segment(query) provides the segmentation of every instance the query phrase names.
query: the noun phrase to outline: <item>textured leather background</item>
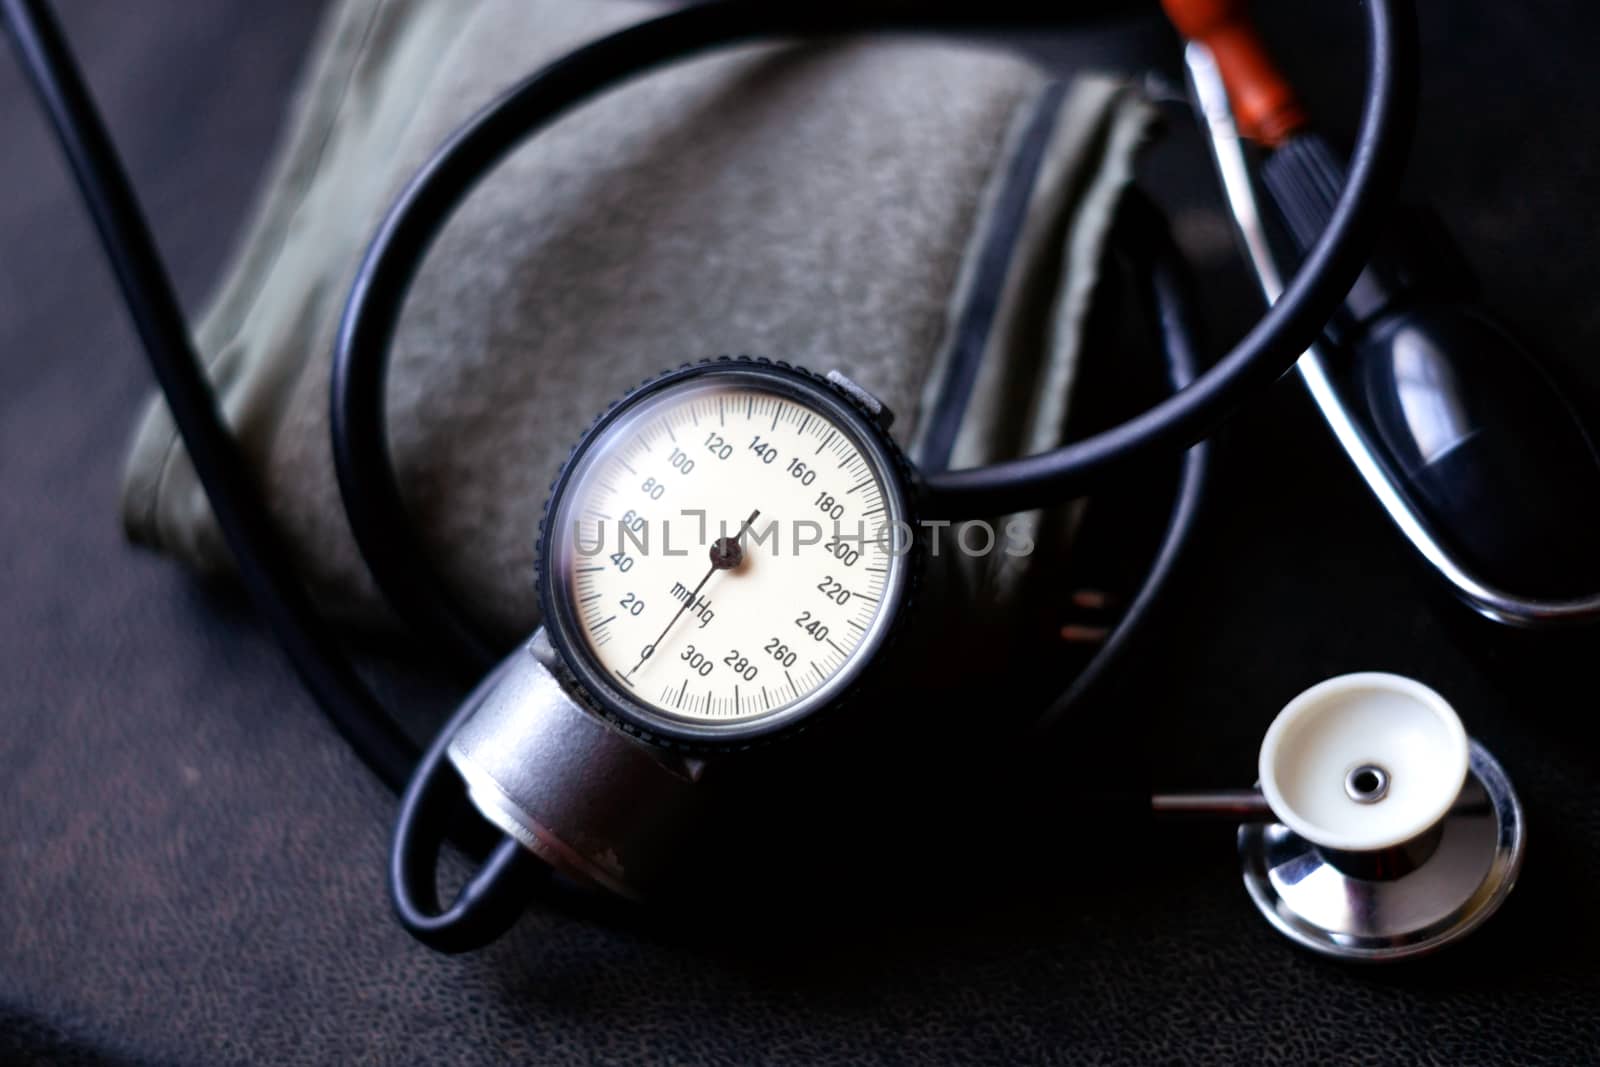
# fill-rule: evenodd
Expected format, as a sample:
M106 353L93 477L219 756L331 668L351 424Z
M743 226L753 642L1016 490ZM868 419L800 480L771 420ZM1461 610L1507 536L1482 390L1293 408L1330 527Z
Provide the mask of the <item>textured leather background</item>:
M30 1062L865 1062L1580 1063L1600 1060L1597 743L1592 638L1536 644L1473 624L1435 594L1364 498L1291 382L1225 432L1209 513L1143 662L1116 674L1101 706L1143 719L1143 751L1082 753L1175 786L1248 782L1262 727L1292 693L1325 676L1362 667L1408 671L1446 693L1519 784L1532 829L1528 869L1505 911L1471 941L1428 963L1374 971L1334 966L1296 952L1256 917L1239 885L1227 829L1147 828L1126 855L1077 857L1079 881L1047 892L907 907L917 919L807 938L707 937L694 929L632 931L562 914L532 913L506 942L470 959L440 958L411 943L389 919L380 881L392 802L334 737L237 599L123 543L114 519L119 459L147 378L88 227L7 56L0 73L0 709L0 1060ZM1424 3L1425 105L1412 185L1449 217L1500 314L1591 383L1600 316L1592 209L1600 173L1589 53L1600 11L1551 1L1510 4ZM318 5L314 1L106 4L69 0L65 13L192 307L215 275L264 159ZM1232 262L1194 138L1182 129L1147 168L1200 263ZM1354 61L1339 4L1274 10L1274 24L1305 23L1287 44L1317 106L1338 121L1349 109L1338 88ZM1171 61L1170 41L1153 25L1031 44L1056 60ZM1235 270L1207 275L1218 342L1241 329L1251 304ZM1093 812L1068 812L1043 847L1071 853ZM411 683L404 686L420 722L444 708Z

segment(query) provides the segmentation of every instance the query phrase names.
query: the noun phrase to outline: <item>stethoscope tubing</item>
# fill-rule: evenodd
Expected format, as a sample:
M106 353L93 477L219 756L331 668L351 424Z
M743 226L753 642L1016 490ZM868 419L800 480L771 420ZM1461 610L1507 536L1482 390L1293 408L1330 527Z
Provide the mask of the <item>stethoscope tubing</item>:
M1510 626L1534 628L1590 623L1600 616L1600 593L1556 599L1522 596L1498 587L1476 574L1458 556L1396 480L1335 386L1328 354L1316 342L1308 347L1293 367L1332 434L1394 527L1464 603L1485 618ZM1248 263L1266 302L1277 301L1283 292L1281 273L1267 236L1240 134L1235 124L1224 81L1207 47L1194 41L1185 48L1185 61L1221 187Z

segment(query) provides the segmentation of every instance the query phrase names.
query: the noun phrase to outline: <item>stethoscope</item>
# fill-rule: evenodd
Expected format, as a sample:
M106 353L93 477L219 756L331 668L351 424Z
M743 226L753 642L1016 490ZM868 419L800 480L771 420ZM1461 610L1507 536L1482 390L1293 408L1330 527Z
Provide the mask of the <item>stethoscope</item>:
M887 432L894 414L849 378L733 354L666 370L598 415L555 482L539 532L540 630L507 657L476 632L422 560L387 451L383 386L389 347L413 273L458 204L509 151L589 97L668 62L744 41L876 30L958 31L1001 23L1055 25L1054 18L968 14L966 4L772 4L725 0L688 6L591 43L529 77L461 128L409 184L373 239L349 298L337 343L332 393L334 459L351 528L376 582L401 619L478 685L421 755L362 682L304 593L227 428L120 162L45 0L2 0L7 24L68 154L172 413L247 587L329 719L382 780L403 793L390 869L391 895L403 926L431 947L456 952L489 942L513 923L551 871L626 896L647 896L669 872L675 843L697 832L710 783L739 762L803 743L824 759L890 681L931 580L927 524L1008 514L1066 501L1143 457L1190 448L1296 364L1340 439L1400 529L1485 615L1522 621L1594 615L1595 602L1516 599L1474 576L1438 538L1332 387L1316 344L1366 267L1398 182L1410 136L1416 63L1411 4L1395 0L1365 4L1368 70L1356 146L1292 277L1280 290L1220 78L1204 44L1191 45L1190 67L1232 210L1272 306L1234 349L1196 378L1181 260L1153 209L1134 200L1127 213L1176 392L1122 425L1055 450L974 469L917 471ZM1476 928L1512 888L1522 859L1523 819L1506 777L1438 694L1406 678L1364 673L1317 685L1282 710L1262 746L1258 789L1153 798L1155 811L1235 818L1247 889L1273 925L1310 949L1347 959L1394 959L1432 950ZM451 833L487 855L451 903L441 906L435 885L438 851ZM701 534L667 550L664 519L700 515ZM482 818L462 832L463 798ZM1190 463L1183 483L1192 498L1199 466Z

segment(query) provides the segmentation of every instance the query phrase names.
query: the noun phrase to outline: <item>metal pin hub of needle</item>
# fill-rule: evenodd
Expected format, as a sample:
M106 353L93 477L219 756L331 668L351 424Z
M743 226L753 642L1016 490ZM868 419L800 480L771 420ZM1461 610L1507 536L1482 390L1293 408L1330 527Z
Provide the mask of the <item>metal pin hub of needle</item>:
M714 541L710 549L710 562L713 570L729 570L737 568L743 561L744 557L741 541L733 537L723 537Z

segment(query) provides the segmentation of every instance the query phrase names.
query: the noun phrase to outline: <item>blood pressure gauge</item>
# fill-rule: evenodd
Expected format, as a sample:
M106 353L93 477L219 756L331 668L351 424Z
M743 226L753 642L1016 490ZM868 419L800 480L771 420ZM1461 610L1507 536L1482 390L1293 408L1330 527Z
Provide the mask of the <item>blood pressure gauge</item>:
M717 754L772 741L842 704L881 665L920 568L908 466L886 432L891 416L877 400L838 374L824 378L784 365L746 359L724 359L682 368L645 384L603 415L580 442L553 486L540 533L538 574L544 626L527 648L512 657L452 742L449 753L483 814L551 862L626 893L636 889L692 803L695 783Z
M908 583L909 503L903 465L862 393L790 368L745 361L724 361L686 368L647 385L603 417L580 445L555 485L546 515L540 566L542 605L551 642L596 707L642 737L694 747L740 745L800 723L843 697L877 655L900 612Z

